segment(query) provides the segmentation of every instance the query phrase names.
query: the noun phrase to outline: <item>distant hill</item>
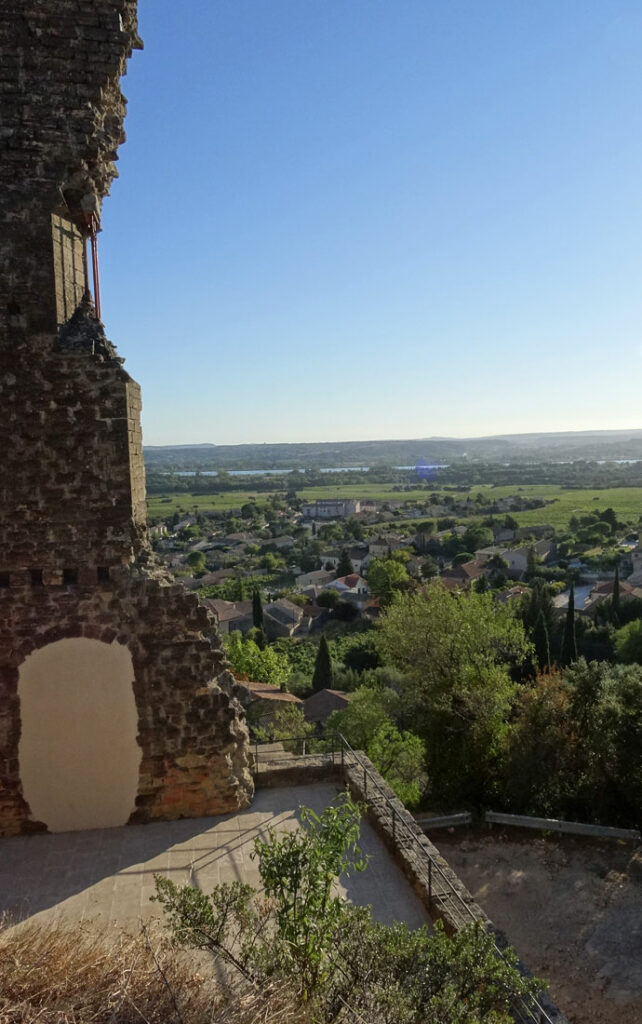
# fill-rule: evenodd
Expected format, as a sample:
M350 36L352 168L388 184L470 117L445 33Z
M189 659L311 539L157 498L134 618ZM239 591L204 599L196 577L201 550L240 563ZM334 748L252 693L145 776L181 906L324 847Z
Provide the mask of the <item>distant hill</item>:
M624 430L517 434L461 439L437 437L405 440L221 445L207 443L192 445L148 446L144 448L145 462L151 470L249 470L366 467L381 465L413 466L420 461L440 463L464 460L474 462L521 462L642 459L642 430Z

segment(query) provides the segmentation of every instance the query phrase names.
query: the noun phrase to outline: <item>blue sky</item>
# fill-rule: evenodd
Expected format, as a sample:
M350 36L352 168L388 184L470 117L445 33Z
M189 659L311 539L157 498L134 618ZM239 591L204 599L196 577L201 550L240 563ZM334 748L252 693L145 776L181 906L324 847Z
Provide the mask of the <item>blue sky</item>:
M104 321L130 372L143 386L146 444L350 440L642 426L642 8L637 0L440 0L138 0L145 51L134 53L124 85L129 109L117 180L104 206L100 245Z

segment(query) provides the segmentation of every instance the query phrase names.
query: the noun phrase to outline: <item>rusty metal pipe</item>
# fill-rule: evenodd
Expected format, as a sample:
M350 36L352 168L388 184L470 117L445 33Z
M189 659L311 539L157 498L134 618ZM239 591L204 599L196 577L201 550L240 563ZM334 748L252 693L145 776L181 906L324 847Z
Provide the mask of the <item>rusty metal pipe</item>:
M101 310L100 287L97 240L97 227L95 218L92 218L90 226L90 235L92 258L92 264L94 291L94 302L96 315L99 320L101 319Z

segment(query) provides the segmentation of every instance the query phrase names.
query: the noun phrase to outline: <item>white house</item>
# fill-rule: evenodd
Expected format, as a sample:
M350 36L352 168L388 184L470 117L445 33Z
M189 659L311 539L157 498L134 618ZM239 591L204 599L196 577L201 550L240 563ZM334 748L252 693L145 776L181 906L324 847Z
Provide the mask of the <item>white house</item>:
M310 587L324 587L334 579L334 573L325 569L321 569L301 574L296 577L296 585L301 588Z
M304 518L309 519L313 518L326 519L344 518L349 516L354 515L360 511L360 501L349 499L324 499L302 505L302 513Z
M321 553L320 556L324 570L328 565L337 570L343 550L347 550L348 555L352 564L355 573L360 573L366 569L370 558L370 554L367 548L355 546L347 549L333 548Z
M328 584L325 590L334 590L345 600L350 601L360 607L369 595L369 590L368 585L365 579L356 573L339 578Z

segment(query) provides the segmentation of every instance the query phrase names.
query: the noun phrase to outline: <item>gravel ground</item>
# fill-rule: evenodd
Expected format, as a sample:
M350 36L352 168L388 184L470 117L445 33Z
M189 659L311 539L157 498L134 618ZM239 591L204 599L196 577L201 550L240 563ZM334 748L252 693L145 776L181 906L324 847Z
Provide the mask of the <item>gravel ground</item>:
M505 932L514 948L533 972L549 981L551 995L573 1024L642 1024L642 846L629 842L588 840L571 837L542 838L536 833L493 831L485 834L438 830L430 837L496 925Z

